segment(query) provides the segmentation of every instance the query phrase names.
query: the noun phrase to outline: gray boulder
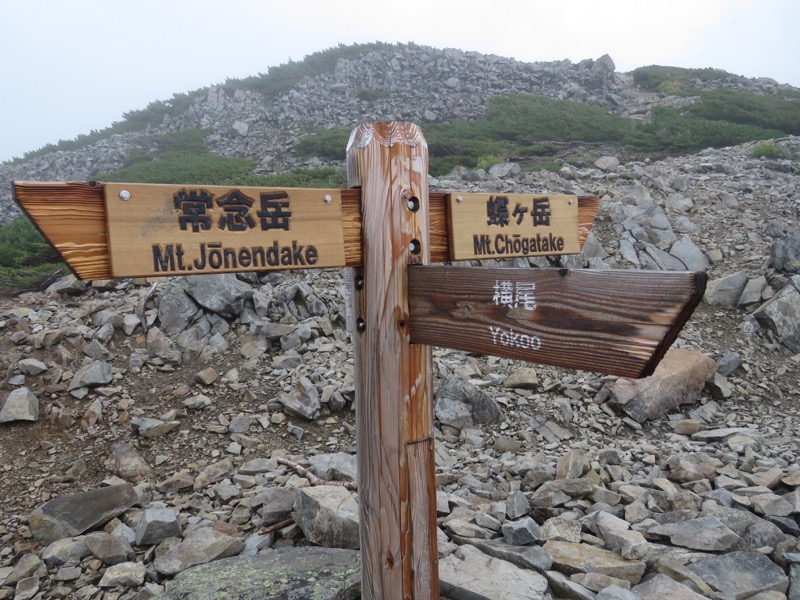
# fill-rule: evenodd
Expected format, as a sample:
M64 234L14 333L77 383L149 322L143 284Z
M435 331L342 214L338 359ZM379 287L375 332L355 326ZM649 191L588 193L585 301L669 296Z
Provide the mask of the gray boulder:
M312 598L322 600L355 600L361 596L361 578L358 552L353 550L313 547L291 548L286 547L273 550L268 553L254 556L237 556L194 567L177 575L164 596L164 600L183 600L225 597L255 600L272 600L278 598ZM309 577L309 573L320 574L320 577Z
M708 558L689 565L688 568L703 579L711 588L718 592L720 597L741 598L748 598L762 592L775 591L782 593L786 593L788 589L789 579L781 568L764 555L756 553L744 552L734 552Z
M96 360L78 370L68 386L68 390L72 390L84 387L95 387L106 384L111 382L113 378L111 363L100 360Z
M781 342L794 353L800 352L800 290L800 276L793 276L790 285L787 285L768 301L756 310L753 315L761 326L772 330Z
M245 301L251 297L253 293L252 287L231 274L213 274L190 277L185 279L186 292L201 306L208 310L226 318L233 318L239 315L244 308Z
M706 271L711 265L708 259L701 249L697 247L688 235L684 235L679 240L675 242L670 250L670 254L678 259L685 264L687 269L691 271Z
M704 299L707 304L714 306L724 306L733 307L737 305L748 282L748 277L746 271L737 271L739 272L708 281Z
M298 489L298 496L295 505L295 519L307 539L315 544L327 547L357 549L359 545L359 521L358 506L350 491L340 486L316 486Z
M791 273L796 273L800 272L800 232L795 232L773 243L770 249L770 253L772 264L776 270Z
M488 556L473 546L460 546L455 552L440 561L439 572L441 593L450 598L459 598L479 600L498 598L500 592L504 598L512 598L522 600L542 600L548 586L546 578L540 574L528 569L521 568L509 562Z
M435 404L436 417L444 424L459 428L479 424L499 423L502 419L502 413L496 401L472 384L456 378L452 378L440 385L436 391Z
M171 547L162 555L157 557L154 562L155 569L162 575L172 576L194 566L237 555L244 549L244 543L240 538L231 536L209 527L201 527L189 533L183 541Z
M25 387L14 390L8 394L0 410L0 423L19 421L37 421L39 417L39 401L35 394Z
M139 501L139 497L131 484L120 484L60 497L47 502L33 511L28 518L29 525L33 535L44 543L49 543L62 538L72 537L100 526L126 511Z
M166 284L157 299L158 319L164 332L172 338L187 328L193 317L198 312L198 307L186 293L185 279L177 279Z

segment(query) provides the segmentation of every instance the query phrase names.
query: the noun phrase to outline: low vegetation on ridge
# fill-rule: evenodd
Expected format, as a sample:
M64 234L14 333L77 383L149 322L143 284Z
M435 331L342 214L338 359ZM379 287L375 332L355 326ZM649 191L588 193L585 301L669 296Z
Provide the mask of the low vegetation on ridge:
M800 135L800 91L787 89L773 94L757 94L725 89L704 90L703 82L728 80L736 76L717 69L685 69L652 65L634 70L633 81L641 89L664 95L691 96L695 100L684 107L655 106L648 121L640 122L615 114L601 107L574 101L520 94L493 98L483 119L426 125L431 175L443 176L457 166L484 168L512 159L530 170L547 169L558 170L564 162L588 167L601 152L631 158L660 157L693 153L708 147L720 147L790 135ZM153 135L142 139L143 151L133 154L122 168L96 176L98 180L139 182L296 187L344 187L345 174L334 168L303 170L272 176L253 175L255 162L211 153L203 140L211 130L197 129L164 135ZM32 280L64 268L36 229L25 219L0 228L0 288L28 287ZM229 79L222 85L230 95L238 88L260 93L269 104L304 78L332 71L339 59L355 59L369 52L391 49L395 46L378 42L371 44L343 45L311 54L302 60L269 68L267 72L243 79ZM166 117L178 117L208 91L204 89L174 95L171 100L151 102L146 108L125 113L122 120L108 128L42 148L14 161L19 163L56 150L75 150L117 133L145 131L164 122ZM321 129L303 136L293 149L298 157L316 157L332 161L343 160L350 129ZM769 159L785 158L778 146L767 141L755 147L752 155ZM357 89L356 97L369 101L384 97L382 90Z

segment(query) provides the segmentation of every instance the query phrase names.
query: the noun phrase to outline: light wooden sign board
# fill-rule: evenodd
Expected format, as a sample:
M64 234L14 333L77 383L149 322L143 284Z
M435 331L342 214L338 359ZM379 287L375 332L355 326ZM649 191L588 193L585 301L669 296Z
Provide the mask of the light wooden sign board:
M334 267L345 266L341 189L317 189L131 184L108 183L104 186L110 266L114 278Z
M448 198L448 208L450 253L453 260L498 259L515 257L578 254L581 249L579 230L579 202L577 196L558 195L464 193L451 193Z

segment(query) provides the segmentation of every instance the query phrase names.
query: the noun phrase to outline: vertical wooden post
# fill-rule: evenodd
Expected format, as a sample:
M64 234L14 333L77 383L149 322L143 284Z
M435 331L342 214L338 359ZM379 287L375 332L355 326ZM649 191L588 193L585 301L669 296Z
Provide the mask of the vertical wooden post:
M349 186L361 186L363 266L353 273L354 346L356 374L357 445L359 474L360 538L362 561L362 598L373 600L412 599L436 600L439 596L433 438L432 363L430 347L409 343L408 265L429 263L428 168L427 144L418 126L409 123L389 122L360 125L352 132L347 152Z

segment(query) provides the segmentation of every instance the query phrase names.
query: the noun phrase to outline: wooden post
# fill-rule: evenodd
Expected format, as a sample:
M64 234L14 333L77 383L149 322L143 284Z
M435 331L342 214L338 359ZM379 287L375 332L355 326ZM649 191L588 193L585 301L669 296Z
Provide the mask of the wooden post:
M408 123L390 122L359 125L352 133L348 147L348 185L361 187L362 245L362 267L352 273L357 430L362 569L362 598L371 600L422 599L436 600L439 596L433 438L432 363L430 347L409 343L408 265L430 263L427 144L418 126Z

